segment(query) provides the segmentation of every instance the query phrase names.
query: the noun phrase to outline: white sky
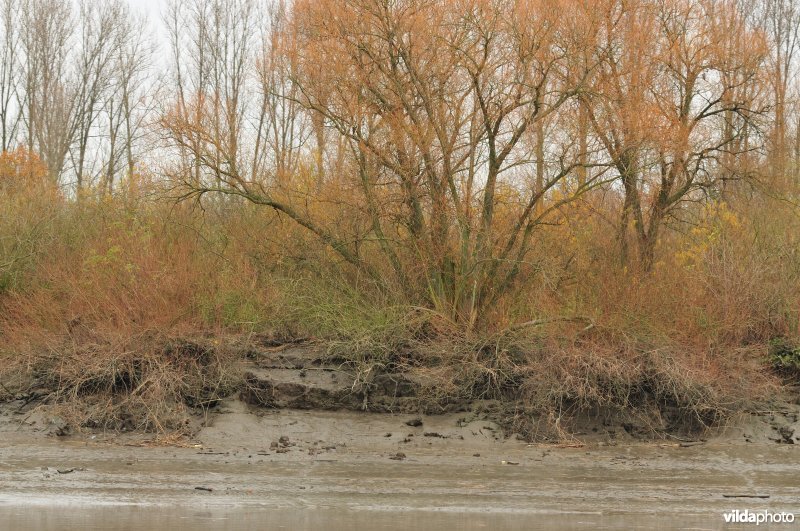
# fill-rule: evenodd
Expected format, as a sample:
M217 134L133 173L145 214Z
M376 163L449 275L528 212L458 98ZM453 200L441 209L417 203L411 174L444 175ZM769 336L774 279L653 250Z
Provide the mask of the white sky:
M137 10L147 14L153 20L157 20L160 16L161 8L167 3L163 0L128 0L129 4Z
M156 64L166 67L168 62L166 50L167 44L167 36L162 19L163 12L168 0L127 0L133 11L146 17L148 21L148 27L142 29L146 36L152 38L154 44L157 48L155 60Z

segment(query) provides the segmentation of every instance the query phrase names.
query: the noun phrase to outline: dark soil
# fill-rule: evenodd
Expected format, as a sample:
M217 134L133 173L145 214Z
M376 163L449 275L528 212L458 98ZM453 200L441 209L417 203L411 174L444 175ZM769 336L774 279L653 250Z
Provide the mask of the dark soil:
M565 403L562 408L543 411L531 408L522 397L512 394L501 400L469 399L443 396L435 381L389 365L361 366L353 361L329 356L323 346L293 342L282 344L267 343L236 348L242 354L234 357L240 365L230 371L241 384L232 386L235 396L254 411L277 410L333 411L406 415L405 423L411 427L421 427L423 416L457 415L459 425L487 421L497 426L499 436L537 442L651 440L699 441L735 425L738 431L734 437L744 442L771 442L785 444L800 442L800 406L784 401L742 414L719 425L710 426L688 416L685 410L670 404L642 404L636 410L606 407L583 410ZM135 421L142 415L123 406L115 409L115 425L97 421L95 411L107 397L82 396L68 406L84 410L83 416L63 414L64 398L35 378L23 383L17 374L17 381L2 381L4 393L0 398L0 421L32 424L52 435L62 436L84 430L110 429L119 432L140 432L142 424ZM179 397L174 404L159 404L165 410L174 411L177 420L157 431L181 431L189 436L204 426L209 414L218 414L220 395L212 400L205 400L201 406ZM208 347L197 346L197 359L203 358ZM430 438L442 437L439 433L426 429L424 435ZM112 397L118 403L127 399L119 393ZM182 344L181 353L191 349L191 344ZM185 411L183 421L177 414Z

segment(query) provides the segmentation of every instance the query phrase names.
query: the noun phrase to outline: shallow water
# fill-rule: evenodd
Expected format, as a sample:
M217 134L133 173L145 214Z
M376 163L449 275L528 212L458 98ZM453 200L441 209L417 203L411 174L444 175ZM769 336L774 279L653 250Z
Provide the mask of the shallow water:
M264 455L244 450L213 454L186 448L132 448L64 442L17 443L0 444L0 529L21 530L91 529L152 530L324 529L328 530L375 529L512 529L724 529L723 513L732 509L800 512L800 469L795 448L738 446L683 448L640 447L595 449L502 449L519 465L502 464L497 455L474 456L420 449L403 461L391 461L385 455L341 452L313 455L303 452ZM770 496L766 498L725 498L725 494ZM775 524L758 529L789 529L795 526Z
M499 513L487 514L417 511L382 511L310 508L296 509L194 509L187 507L164 508L124 507L68 507L0 507L0 519L5 529L24 530L49 530L72 529L97 530L137 530L168 529L172 531L195 530L222 530L233 531L257 529L322 529L334 531L358 529L393 530L457 530L599 529L715 529L719 523L704 517L660 518L652 516L518 513Z

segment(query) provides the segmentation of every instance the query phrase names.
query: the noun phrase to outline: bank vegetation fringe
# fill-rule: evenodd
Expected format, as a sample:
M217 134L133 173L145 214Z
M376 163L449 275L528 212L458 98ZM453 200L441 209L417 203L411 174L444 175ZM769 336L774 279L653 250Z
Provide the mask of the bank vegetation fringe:
M797 78L800 5L793 0L739 2L732 0L397 0L325 0L263 3L258 0L172 0L163 12L164 44L149 40L138 16L120 0L78 4L65 0L0 0L0 25L5 29L0 76L0 396L25 396L35 390L52 402L72 407L79 425L120 429L183 430L188 410L211 407L241 386L240 366L250 344L312 342L358 371L399 370L436 383L425 388L438 399L499 401L515 405L520 418L539 418L558 426L566 417L604 410L666 418L674 426L704 428L783 395L800 371L800 217L800 114Z

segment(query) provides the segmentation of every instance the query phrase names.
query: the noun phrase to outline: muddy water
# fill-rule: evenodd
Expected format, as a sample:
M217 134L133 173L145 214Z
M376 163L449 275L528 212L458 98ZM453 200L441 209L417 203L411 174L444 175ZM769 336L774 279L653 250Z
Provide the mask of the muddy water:
M174 530L189 530L314 529L340 531L356 529L375 530L466 530L589 529L714 529L708 519L698 518L669 519L644 516L634 518L622 516L514 514L459 514L412 511L402 512L375 512L338 509L311 509L295 510L279 509L248 511L242 510L177 508L173 509L146 509L138 507L117 508L79 508L35 510L28 509L0 510L4 528L26 530L59 529L106 530L110 529L141 530L165 529Z
M0 445L0 529L20 530L83 529L167 530L313 529L340 530L363 529L723 529L723 512L736 509L800 512L800 468L795 447L721 444L684 448L673 445L647 445L607 448L551 448L495 443L483 445L479 457L474 446L438 448L434 445L408 450L406 460L391 460L392 453L347 447L318 453L295 447L284 453L242 448L137 448L86 441L28 440L5 435ZM724 495L756 495L770 498L728 498ZM763 526L759 529L790 529L788 525Z

